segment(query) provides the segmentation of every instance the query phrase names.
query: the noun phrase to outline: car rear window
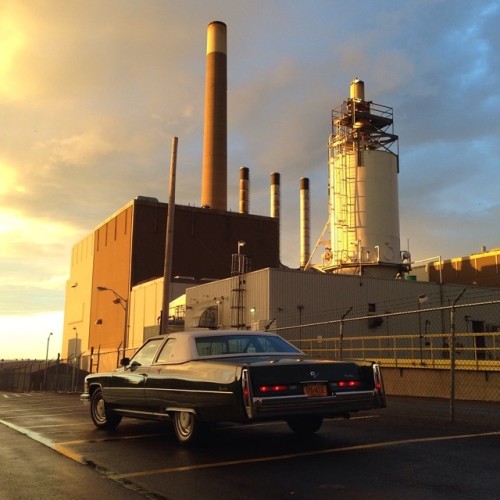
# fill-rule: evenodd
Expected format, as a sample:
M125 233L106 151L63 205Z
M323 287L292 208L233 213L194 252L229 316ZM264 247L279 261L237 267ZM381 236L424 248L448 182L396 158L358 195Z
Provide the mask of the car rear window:
M199 356L208 356L246 354L286 353L297 354L301 352L279 337L269 336L243 335L226 335L228 336L201 337L195 338L197 352Z

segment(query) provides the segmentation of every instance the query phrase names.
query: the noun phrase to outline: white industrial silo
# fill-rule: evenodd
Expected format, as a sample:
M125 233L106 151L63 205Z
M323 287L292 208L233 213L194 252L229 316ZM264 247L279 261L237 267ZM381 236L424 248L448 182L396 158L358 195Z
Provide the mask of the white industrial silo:
M332 133L329 139L329 220L331 238L327 261L323 260L323 271L375 276L387 278L398 276L409 267L404 261L400 249L398 190L398 138L393 129L393 112L391 108L365 100L363 82L357 79L351 82L350 97L337 109L332 111Z

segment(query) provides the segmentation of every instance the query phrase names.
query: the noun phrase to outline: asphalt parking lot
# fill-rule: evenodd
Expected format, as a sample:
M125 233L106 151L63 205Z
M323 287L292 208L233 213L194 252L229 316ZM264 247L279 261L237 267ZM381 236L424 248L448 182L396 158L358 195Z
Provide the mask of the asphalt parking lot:
M292 433L286 424L276 422L245 426L225 425L220 427L196 448L184 448L177 444L172 428L169 424L125 419L115 432L96 431L90 420L87 407L81 405L78 394L0 393L0 461L9 472L0 476L1 499L61 498L90 499L100 498L203 499L330 499L340 498L401 499L500 499L500 404L466 404L459 413L468 417L452 424L446 417L446 401L423 399L389 398L387 409L355 416L349 420L328 420L313 439L301 438Z

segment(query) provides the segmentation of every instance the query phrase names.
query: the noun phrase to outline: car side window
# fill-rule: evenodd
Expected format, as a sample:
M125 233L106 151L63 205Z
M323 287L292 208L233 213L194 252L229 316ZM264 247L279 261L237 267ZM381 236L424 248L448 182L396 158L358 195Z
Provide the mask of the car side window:
M152 364L155 354L159 346L163 341L165 339L153 339L148 342L135 354L131 360L131 364L139 365L143 366Z
M167 363L176 361L175 352L175 344L177 339L171 337L165 344L162 348L159 355L157 359L157 363Z

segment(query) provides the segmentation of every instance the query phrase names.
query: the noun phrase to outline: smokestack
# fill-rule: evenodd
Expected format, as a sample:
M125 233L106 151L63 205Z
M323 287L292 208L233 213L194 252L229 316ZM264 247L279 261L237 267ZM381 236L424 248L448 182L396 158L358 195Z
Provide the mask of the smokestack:
M310 230L310 222L309 217L310 213L309 200L309 178L301 178L300 181L300 266L303 270L308 263L310 256L310 238L309 234Z
M241 167L240 170L239 195L239 212L245 214L249 214L249 169L246 167Z
M274 218L280 218L280 173L271 173L270 199L270 216Z
M205 93L204 141L203 148L202 186L201 207L227 211L227 46L226 25L218 20L208 24L207 35L206 74Z

